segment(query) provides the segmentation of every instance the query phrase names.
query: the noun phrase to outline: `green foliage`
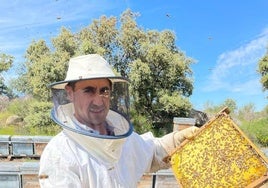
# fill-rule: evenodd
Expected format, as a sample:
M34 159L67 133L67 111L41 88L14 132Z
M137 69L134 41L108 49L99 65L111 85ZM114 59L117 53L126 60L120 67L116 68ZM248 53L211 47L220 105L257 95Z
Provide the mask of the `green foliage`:
M74 56L76 52L78 44L77 46L77 42L75 35L69 30L63 27L60 32L59 36L52 39L52 42L54 47L56 51L56 52L61 53L65 53L69 54L70 57Z
M114 68L116 72L123 76L131 79L131 96L133 96L134 102L133 106L138 117L145 117L152 123L152 127L158 127L163 121L165 125L159 126L168 128L174 116L185 115L185 111L188 111L191 105L187 98L191 95L193 89L190 66L193 60L185 56L176 45L175 37L174 33L168 30L160 32L152 30L145 30L139 27L135 19L140 15L134 12L129 9L122 13L121 18L101 16L99 19L94 20L86 27L75 33L63 27L58 35L50 40L52 45L48 45L44 40L33 41L26 51L25 71L22 73L14 85L17 90L29 94L39 101L46 102L50 100L50 93L47 85L56 81L64 80L67 69L67 63L71 57L83 54L92 53L98 53L104 56ZM41 107L44 106L40 104L39 109L35 112L30 108L26 116L25 121L33 126L45 126L46 123L50 124L45 114L39 114L39 111L47 111ZM40 123L38 119L44 120ZM146 126L141 129L148 129Z
M0 135L49 135L53 136L60 132L61 131L61 127L57 125L50 125L52 126L47 126L42 128L42 129L34 127L15 126L8 126L0 127Z
M40 102L36 101L31 103L30 102L28 109L28 114L25 118L25 120L26 126L31 127L38 127L40 128L54 124L50 117L51 107L52 109L52 103L50 102Z
M268 105L266 105L262 111L261 114L261 116L266 117L268 117Z
M11 100L7 108L7 111L12 114L17 115L21 117L26 117L29 112L29 104L34 103L32 102L36 102L36 100L30 97L26 97L24 98L17 98L13 100Z
M169 124L171 123L174 116L185 116L185 111L187 112L192 106L186 97L191 96L193 87L191 77L191 71L189 67L192 61L186 57L182 52L179 52L174 43L176 37L169 31L159 32L151 31L144 34L144 38L141 42L140 54L139 58L132 62L130 66L131 70L129 74L129 77L132 82L130 89L134 99L134 106L137 111L148 118L153 122L153 126L157 126L162 122Z
M258 72L260 73L261 77L261 82L263 86L264 91L265 90L268 90L268 49L267 51L263 58L261 59L260 60L258 66Z
M64 80L67 68L67 63L71 55L66 51L61 50L54 53L51 53L44 40L39 41L33 41L27 51L26 58L27 59L25 72L21 74L17 80L13 82L15 88L19 91L31 95L35 98L41 101L50 101L50 92L48 88L48 85L58 80ZM56 45L60 46L59 42L55 37ZM61 49L60 47L57 48Z
M167 92L163 93L159 96L159 102L161 107L165 112L169 114L173 117L177 115L178 116L183 117L187 116L187 112L189 112L192 106L189 101L189 99L182 96L177 92L174 92L170 94L168 94L168 90Z
M14 59L14 57L6 54L1 53L0 56L0 95L5 95L9 97L10 98L16 97L15 96L10 88L8 88L4 82L5 82L4 78L1 75L1 73L10 69L13 63Z
M0 126L1 128L5 126L7 118L11 115L12 115L10 112L6 111L1 111L0 114Z
M0 127L0 135L16 135L17 131L17 127L15 126L9 126L7 127Z
M183 53L179 49L176 45L176 39L175 35L172 31L166 30L160 32L153 30L145 30L137 25L136 18L140 15L128 9L122 13L121 18L101 16L99 19L94 20L86 27L75 33L64 27L61 29L59 35L51 39L51 45L42 39L32 42L28 48L25 55L25 62L23 63L19 78L12 81L12 87L21 92L34 98L18 99L12 100L5 111L1 113L16 114L24 118L26 125L23 130L19 130L23 134L55 134L61 129L55 125L50 118L51 103L50 92L47 85L56 81L60 81L65 79L67 68L67 63L71 57L84 54L95 53L103 55L114 68L116 72L131 79L130 93L132 98L132 121L138 133L143 133L147 131L151 131L156 135L160 135L171 130L173 117L185 117L191 108L191 104L188 98L192 94L193 88L192 72L190 66L194 61ZM268 113L268 106L265 112L257 114L253 106L250 104L242 108L237 111L236 103L231 99L227 99L222 105L216 105L208 104L205 111L208 115L213 115L218 112L224 107L228 107L235 118L242 122L247 122L245 128L251 135L255 139L260 143L265 144L267 130L264 129L266 120L257 121L258 117L266 117ZM262 77L261 81L264 89L268 89L268 50L267 53L260 61L258 70ZM9 69L12 65L14 57L0 53L0 73ZM11 94L10 89L4 84L4 80L0 76L0 93ZM6 108L6 104L2 103L1 111Z
M9 98L6 96L0 96L0 112L4 111L7 107L9 103Z
M133 124L134 128L137 133L142 134L149 131L153 131L152 127L152 123L151 121L150 123L148 118L137 113L135 112L137 111L131 110L131 118L132 116L131 123Z
M4 82L3 76L2 78L0 75L0 94L3 95L7 93L7 89L8 89Z
M261 118L263 119L259 119L252 121L246 122L242 124L241 128L248 136L254 143L267 147L268 145L268 125L267 127L268 122L268 118Z
M116 26L117 19L114 17L107 18L106 16L101 16L100 19L93 20L93 22L87 27L82 29L77 35L79 39L79 45L77 54L89 54L96 53L101 55L105 55L105 54L109 57L111 57L112 51L117 48L115 42L116 44L116 40L118 32Z
M60 126L56 124L52 124L48 126L38 127L28 127L27 129L27 133L24 135L45 135L54 136L60 132L62 130Z
M245 122L243 121L247 122L250 122L255 119L256 119L255 107L253 103L250 103L242 107L238 110L238 114L237 115L239 120Z
M11 135L19 134L17 135L55 135L61 130L60 126L56 125L50 118L50 113L52 106L52 102L41 102L31 97L24 97L26 98L15 99L9 102L9 104L5 111L1 112L0 117L0 121L2 126L0 130L0 133L8 133ZM9 115L17 115L24 118L24 124L19 126L9 126L5 127L5 122Z
M53 106L51 102L39 102L37 101L30 104L29 105L29 110L28 114L25 118L25 125L29 134L36 135L41 134L50 135L54 135L58 133L61 129L60 126L57 125L51 120L50 115L51 110L52 106Z
M14 59L14 57L6 54L1 53L0 56L0 73L4 71L6 71L12 66Z
M234 115L236 113L237 107L236 102L232 99L227 98L223 103L218 105L214 105L213 103L209 102L208 101L205 105L205 111L209 116L213 116L227 106L230 111L231 115Z
M50 53L50 51L46 44L44 40L40 40L38 41L33 41L26 51L26 62L21 66L25 66L26 71L25 69L21 72L19 77L15 80L13 80L12 84L16 89L17 91L33 96L37 98L43 98L45 94L45 99L47 99L46 93L48 92L45 84L47 84L46 79L42 78L48 74L48 68L44 68L44 63L45 61L45 65L49 61L46 55Z

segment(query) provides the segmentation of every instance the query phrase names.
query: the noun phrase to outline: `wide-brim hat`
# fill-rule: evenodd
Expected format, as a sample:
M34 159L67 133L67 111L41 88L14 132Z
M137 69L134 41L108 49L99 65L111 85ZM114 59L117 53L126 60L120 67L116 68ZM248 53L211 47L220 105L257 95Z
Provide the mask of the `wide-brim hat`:
M73 82L81 80L97 79L106 78L110 80L112 81L110 82L128 82L128 79L120 76L116 76L112 68L108 62L101 56L97 54L88 54L90 55L86 55L75 57L76 58L71 58L69 62L69 65L65 80L61 81L55 82L49 85L49 87L56 89L64 89L66 85L70 82Z

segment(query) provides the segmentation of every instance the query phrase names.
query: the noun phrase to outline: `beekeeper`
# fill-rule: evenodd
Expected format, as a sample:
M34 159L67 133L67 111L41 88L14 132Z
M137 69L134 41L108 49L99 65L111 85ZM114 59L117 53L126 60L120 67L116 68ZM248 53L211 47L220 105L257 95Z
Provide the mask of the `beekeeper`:
M184 140L193 136L197 129L196 127L192 127L179 132L173 132L168 134L161 138L156 138L149 132L142 135L135 133L127 115L129 109L128 80L122 77L115 75L112 69L105 59L99 55L95 54L90 54L77 57L70 59L66 79L63 81L52 83L50 86L52 91L54 106L51 113L52 119L64 129L50 141L43 152L40 161L39 181L42 188L54 187L75 188L136 188L138 182L145 172L154 172L160 169L169 168L170 164L162 160Z

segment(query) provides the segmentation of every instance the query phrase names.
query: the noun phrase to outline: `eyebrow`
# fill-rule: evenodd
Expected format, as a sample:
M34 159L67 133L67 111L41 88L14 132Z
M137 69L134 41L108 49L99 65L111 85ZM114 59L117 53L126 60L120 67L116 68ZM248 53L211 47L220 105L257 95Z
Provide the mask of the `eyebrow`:
M95 90L99 87L89 86L84 87L86 88L81 88L82 90L91 89L95 89ZM110 87L108 86L104 86L99 88L100 90L103 89L110 89Z
M91 86L87 86L84 88L80 88L84 90L85 89L93 89L91 88L95 89L98 87Z

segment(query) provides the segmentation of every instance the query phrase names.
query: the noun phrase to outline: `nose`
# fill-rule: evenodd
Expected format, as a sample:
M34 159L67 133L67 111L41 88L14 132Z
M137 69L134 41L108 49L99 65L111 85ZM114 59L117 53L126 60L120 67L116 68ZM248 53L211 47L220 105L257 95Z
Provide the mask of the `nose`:
M92 102L94 105L99 106L103 105L104 103L103 99L104 101L104 99L101 95L97 94L95 95L94 96Z

